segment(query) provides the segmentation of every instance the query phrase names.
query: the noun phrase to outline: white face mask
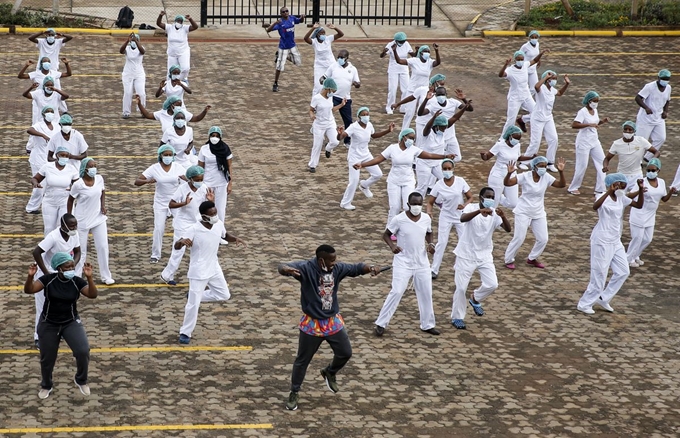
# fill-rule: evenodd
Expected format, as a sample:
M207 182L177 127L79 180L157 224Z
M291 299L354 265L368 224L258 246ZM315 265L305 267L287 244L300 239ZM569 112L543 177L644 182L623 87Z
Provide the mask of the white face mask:
M203 222L206 222L212 225L216 224L219 220L218 216L217 215L213 216L202 215L202 218Z
M546 168L538 167L540 168L536 168L536 173L537 171L538 176L542 176L546 174L547 170L547 168Z
M536 39L530 39L529 41L531 45L535 47L538 44L538 40Z
M422 210L422 205L412 205L414 206L409 206L409 209L412 215L417 216L421 214Z
M557 80L553 79L549 81L550 88L551 87L555 87L557 83Z
M42 69L48 71L50 70L51 64L50 62L43 62L42 65Z
M410 138L405 140L405 147L408 148L412 147L414 144L415 140Z
M622 189L619 189L615 191L615 196L616 194L617 198L621 198L624 197L626 192Z
M93 168L95 167L91 168L88 168L87 171L88 176L94 178L96 176L97 172L97 168Z
M522 68L524 64L524 60L517 60L516 62L515 60L515 64L518 68Z
M510 140L510 144L513 146L515 146L519 144L520 142L521 141L515 138L511 137Z
M44 114L44 118L47 123L51 123L54 119L56 114L48 112Z
M436 97L437 101L439 104L443 104L446 103L447 99L446 95L437 95Z
M191 184L196 188L198 189L199 188L202 186L203 186L204 183L201 180L200 182L198 181L191 180Z
M428 52L422 52L421 55L423 60L428 61L430 57L430 53Z
M55 37L53 36L49 36L46 38L47 42L47 43L52 44L55 42Z
M186 120L182 119L177 119L174 121L174 125L178 128L184 128L186 124Z
M137 48L137 46L136 42L132 41L134 42L130 42L130 46L132 50L133 48L133 50Z
M598 106L598 102L590 102L589 105L591 109L596 109Z
M63 225L62 231L68 234L68 235L72 237L76 235L77 234L77 230L70 230L62 218L61 222Z
M182 28L183 24L184 23L175 22L174 26L177 30L178 29Z
M361 115L360 120L363 124L368 124L370 120L370 116L362 116Z
M180 79L180 75L176 74L172 74L171 77L172 80L178 80Z
M66 166L69 162L69 158L59 157L58 156L57 161L60 166Z
M453 171L442 171L443 175L445 179L449 179L453 177L454 173Z
M492 198L484 198L482 201L483 207L486 208L493 208L495 204L495 200Z
M61 131L65 134L69 134L71 132L72 128L72 126L70 125L64 125L62 126L61 127Z
M623 138L629 140L633 139L635 134L633 133L625 133L624 131L623 136Z
M219 137L210 137L209 139L210 143L214 145L218 143L219 143L220 139Z
M170 165L174 160L174 157L172 156L163 156L162 158L162 162L166 165Z

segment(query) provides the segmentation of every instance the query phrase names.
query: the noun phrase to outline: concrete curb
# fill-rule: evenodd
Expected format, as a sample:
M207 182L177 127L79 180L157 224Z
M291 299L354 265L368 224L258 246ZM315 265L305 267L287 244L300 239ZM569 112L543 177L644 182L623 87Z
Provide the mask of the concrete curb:
M153 36L156 30L136 29L104 29L82 28L61 28L54 28L56 32L75 34L107 35L128 35L133 32L145 36ZM44 31L45 28L20 27L18 26L13 28L0 28L0 33L31 34Z
M632 31L610 30L575 30L571 31L547 30L538 30L541 36L578 37L638 37L642 36L651 37L680 37L680 30L656 31ZM481 32L484 37L527 37L528 32L524 31L486 30Z

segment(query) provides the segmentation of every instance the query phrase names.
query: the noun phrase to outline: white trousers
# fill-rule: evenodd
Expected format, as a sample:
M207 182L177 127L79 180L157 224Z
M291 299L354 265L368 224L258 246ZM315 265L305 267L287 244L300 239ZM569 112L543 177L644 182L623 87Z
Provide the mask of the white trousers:
M185 246L178 250L174 248L174 243L180 239L184 237L183 232L186 236L185 229L174 229L173 238L172 252L167 264L160 275L167 280L174 280L174 276L178 269L180 263L186 250Z
M459 143L456 136L447 139L446 146L446 154L456 154L453 160L455 164L462 160L462 155ZM452 128L447 128L450 129Z
M404 185L399 185L389 182L387 184L387 188L389 207L387 222L388 226L391 221L402 209L407 210L408 196L415 191L415 181Z
M319 81L321 77L326 73L327 67L320 67L315 65L314 67L313 88L312 97L321 92L323 88L323 86Z
M530 97L523 100L511 99L508 100L507 113L507 118L501 134L502 135L510 126L514 126L516 122L517 117L521 108L530 113L522 117L526 124L530 119L530 115L533 110L535 105L535 101Z
M416 106L417 102L415 100L399 107L404 110L404 115L401 130L409 128L412 120L415 115L417 110ZM407 90L407 95L412 95L414 90Z
M219 219L223 222L225 221L228 197L227 190L227 185L222 185L224 186L212 187L211 188L213 191L215 200L215 204L217 211ZM170 278L169 276L165 278Z
M472 297L476 302L481 302L493 293L498 287L498 282L495 268L492 257L488 257L486 260L480 261L456 257L456 261L454 266L455 276L455 291L453 297L453 301L451 317L452 320L457 319L464 320L466 315L467 305L466 292L470 281L475 270L479 271L481 282L481 286L473 291Z
M530 121L530 134L531 132L530 144L524 155L527 156L531 156L538 153L542 137L545 137L548 146L546 156L548 163L555 163L556 154L558 146L558 137L554 121L552 118L547 121L538 121L532 117Z
M534 97L536 93L535 85L538 83L538 75L536 71L531 72L531 70L528 74L528 84L531 96Z
M65 202L63 205L57 206L42 201L42 214L44 226L44 235L46 235L60 226L60 222L61 218L67 211L67 206Z
M227 283L221 268L213 276L207 279L189 279L189 293L185 310L183 323L180 329L180 334L184 334L191 337L196 325L199 308L202 302L226 301L230 299L230 292Z
M680 189L680 164L677 169L672 183L670 187L668 187L668 190L670 190L670 188L675 187L676 189Z
M451 229L455 226L458 239L459 239L463 230L463 225L459 220L456 224L451 218L440 214L439 218L437 240L431 268L433 274L438 274L442 261L445 252L447 247Z
M360 170L354 169L353 164L348 162L349 180L348 184L341 201L341 205L346 206L352 203L357 188L360 183L363 188L368 188L377 182L383 175L383 173L379 166L372 166L364 168L371 176L367 179L360 182Z
M122 81L123 83L123 97L122 108L123 114L129 115L132 110L132 100L133 94L137 94L140 98L142 106L146 107L145 79L145 75L143 74L136 76L129 76L123 75ZM134 110L137 110L136 106Z
M636 126L636 136L639 136L649 140L652 145L655 149L660 150L666 139L666 124L664 119L661 119L661 122L657 124L648 124L642 121L637 121ZM647 161L653 157L653 153L647 152L644 157Z
M629 263L639 259L642 253L648 246L651 242L653 238L655 226L654 225L642 227L631 223L630 226L631 240L629 243L627 253L627 259Z
M162 250L163 236L165 231L166 221L169 215L170 211L168 207L162 208L158 208L154 207L154 225L151 257L153 258L160 259Z
M514 230L514 235L507 248L505 254L505 264L511 263L515 261L515 257L519 249L524 242L526 238L527 231L530 225L535 238L535 243L531 251L528 256L528 260L536 260L542 254L546 247L548 242L548 229L546 217L536 219L532 219L525 215L520 214L515 215Z
M430 268L412 269L393 267L392 287L386 299L375 324L385 329L396 310L400 301L412 277L418 304L420 317L420 329L425 330L435 327L435 317L432 300L432 282Z
M581 187L588 164L588 159L591 158L596 174L596 182L594 191L598 193L603 193L605 190L605 184L604 182L606 174L602 170L605 155L602 148L598 141L598 144L588 149L576 147L575 152L575 168L573 177L568 189L568 191L573 191L577 190Z
M506 173L496 172L492 170L488 178L488 186L494 190L495 198L495 207L501 206L512 209L517 205L519 193L517 184L508 188L503 183ZM516 173L512 176L516 177Z
M630 272L625 250L621 241L614 244L605 245L591 242L591 264L590 281L586 290L579 301L578 306L584 308L591 308L600 297L604 302L609 303L619 290L629 275ZM605 284L608 271L611 266L612 271L612 275L609 282L605 288Z
M44 192L44 188L33 188L32 191L31 196L26 206L26 212L36 211L41 209L41 205L42 199ZM41 166L37 166L29 162L31 169L31 177L37 174Z
M168 55L167 65L166 72L169 71L170 67L174 65L180 65L181 70L180 75L180 80L186 80L188 77L190 69L190 49L183 53L178 56L172 56Z
M336 124L326 127L319 127L313 123L312 128L314 139L310 160L307 167L314 168L318 166L319 162L322 145L323 145L324 137L328 137L328 142L325 149L331 151L338 145L337 134L338 134Z
M400 100L407 96L407 92L409 83L409 75L408 71L399 73L391 72L388 71L388 92L386 106L387 112L392 111L391 105L396 102L397 87L400 89Z
M109 268L109 248L107 228L107 221L104 222L90 229L78 227L78 233L80 241L81 255L80 260L75 269L77 276L82 276L83 265L86 261L88 245L88 233L92 233L97 256L100 278L105 280L113 278Z
M417 158L416 163L416 172L417 182L416 191L420 193L424 198L428 188L438 180L442 179L443 175L440 164L429 164L430 160L425 161ZM432 179L433 175L435 179L434 183Z
M416 135L415 144L422 148L422 147L424 140L423 131L426 124L427 123L420 123L416 122L415 125L415 131Z

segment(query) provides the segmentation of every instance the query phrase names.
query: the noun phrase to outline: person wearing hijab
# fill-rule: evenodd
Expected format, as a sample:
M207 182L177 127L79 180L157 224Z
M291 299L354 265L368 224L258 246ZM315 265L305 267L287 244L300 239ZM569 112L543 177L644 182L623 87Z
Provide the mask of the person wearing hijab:
M644 184L642 179L637 180L638 191L626 193L628 181L625 175L621 173L612 173L605 177L606 192L594 201L593 208L598 214L599 219L591 234L590 269L590 281L586 290L577 304L577 310L589 315L594 314L593 306L597 305L608 312L615 312L609 303L620 289L630 273L629 265L624 247L621 241L622 227L624 210L628 205L639 210L644 204ZM612 275L605 288L609 267L612 271Z
M146 106L146 98L145 85L146 77L143 65L143 60L145 53L145 49L139 42L139 34L131 33L119 49L120 54L125 55L125 64L122 74L123 92L123 98L122 119L130 118L133 96L136 94L139 98L142 105Z
M83 267L87 257L88 235L92 233L97 256L98 264L101 281L107 285L115 284L109 268L109 247L108 238L104 179L97 171L97 163L89 157L82 160L79 173L80 179L74 182L71 188L67 203L67 211L74 214L78 222L78 232L81 245L81 259L76 265L76 275L81 275Z
M43 292L45 299L38 326L40 345L41 388L38 394L40 399L46 399L53 390L53 372L61 338L65 340L71 350L76 362L76 371L74 382L84 396L89 396L88 373L90 354L89 342L76 306L80 295L93 299L99 295L93 277L92 266L87 262L83 268L84 279L75 275L75 262L69 253L59 252L51 258L51 267L56 272L43 275L35 280L38 267L36 263L30 265L23 290L27 294L35 294Z
M190 15L176 15L172 26L164 22L163 18L166 14L165 11L161 11L156 22L157 26L164 30L167 35L167 69L174 65L180 65L181 69L180 80L187 81L190 69L190 48L188 42L188 33L197 30L199 27ZM185 23L186 20L190 21L190 25Z
M319 93L322 89L323 84L319 81L330 65L335 62L334 55L332 51L332 43L342 38L344 34L339 28L332 24L327 25L328 28L333 30L337 33L334 35L326 35L326 31L319 23L315 23L310 29L304 37L304 41L313 47L314 53L314 72L312 97Z
M212 126L209 130L209 134L208 142L200 148L198 156L198 165L204 169L205 173L203 180L204 184L214 193L214 200L220 220L224 221L226 215L227 199L232 190L232 164L233 154L228 144L223 141L223 136L221 128L217 126Z
M29 139L26 145L26 149L29 154L29 162L31 169L31 175L35 175L47 161L47 145L51 138L59 132L59 126L55 120L55 109L50 106L45 106L42 110L42 121L32 125L27 131L29 135ZM33 188L31 196L26 206L26 212L32 214L36 214L40 213L40 206L43 195L43 189L39 188Z

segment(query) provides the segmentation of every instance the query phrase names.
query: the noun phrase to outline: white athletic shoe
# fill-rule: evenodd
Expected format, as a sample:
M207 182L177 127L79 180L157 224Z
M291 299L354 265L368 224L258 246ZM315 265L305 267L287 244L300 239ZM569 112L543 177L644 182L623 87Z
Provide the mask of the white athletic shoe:
M629 262L629 267L631 267L636 268L641 266L636 262L634 260L633 262Z
M644 260L643 262L640 258L636 258L635 261L639 266L645 265L644 264Z
M340 207L346 210L350 210L348 211L354 210L357 208L351 204L343 205L341 203Z
M604 309L606 311L612 313L614 312L614 310L609 303L607 303L604 301L600 299L595 303Z
M107 285L111 285L115 283L115 280L111 278L107 279L101 279L102 283L106 284Z
M41 389L40 390L38 395L40 399L44 399L48 398L51 392L52 392L52 388L48 389L43 389L45 388Z
M577 305L577 310L586 314L590 315L595 314L595 311L591 308L593 307L582 307Z
M551 164L547 166L547 170L550 172L554 173L558 172L558 169L553 165L555 164Z
M81 385L76 382L74 377L74 382L79 389L82 394L86 396L89 396L91 393L89 386L87 384L83 384Z
M369 188L364 188L360 181L359 186L359 188L362 192L367 198L373 198L373 195Z

